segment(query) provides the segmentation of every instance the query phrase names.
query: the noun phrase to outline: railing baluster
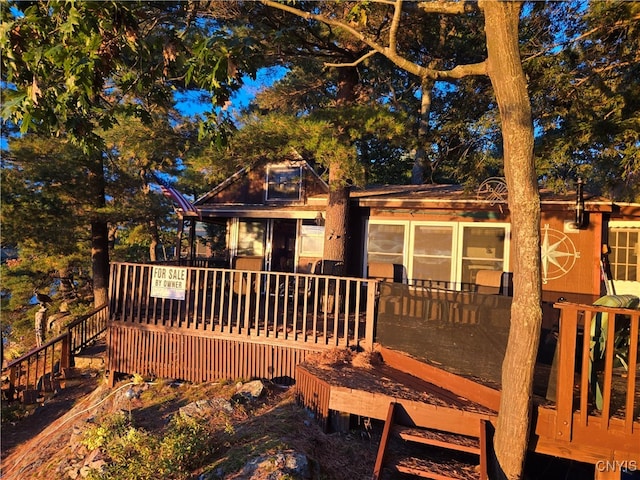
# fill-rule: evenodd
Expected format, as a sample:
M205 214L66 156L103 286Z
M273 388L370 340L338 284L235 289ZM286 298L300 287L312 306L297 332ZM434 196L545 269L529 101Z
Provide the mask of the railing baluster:
M628 347L629 349L627 360L628 369L625 408L625 423L624 427L627 434L633 434L634 418L634 409L636 382L636 376L633 372L637 372L639 328L640 318L640 312L632 314L630 321L630 339Z
M573 405L573 389L575 365L575 355L577 328L578 310L576 306L568 305L563 307L563 310L560 321L560 329L558 341L558 368L556 398L556 408L557 414L555 436L566 441L571 441Z
M580 417L581 425L586 426L588 422L588 404L590 393L589 384L590 380L589 375L589 368L586 367L590 361L591 326L595 319L592 311L584 311L583 314L584 318L583 335L583 339L581 349L581 365L583 366L580 377Z
M611 408L611 397L613 366L613 362L615 347L615 343L616 315L612 313L609 316L606 328L605 359L603 388L602 389L602 400L603 402L602 409L601 430L608 430Z

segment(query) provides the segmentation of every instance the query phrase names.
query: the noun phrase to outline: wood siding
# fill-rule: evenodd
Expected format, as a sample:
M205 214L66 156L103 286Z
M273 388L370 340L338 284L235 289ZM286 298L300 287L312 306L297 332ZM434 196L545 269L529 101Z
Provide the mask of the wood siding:
M227 379L234 380L239 379L264 378L288 384L296 377L295 367L303 362L312 349L292 346L258 343L248 340L226 337L205 337L189 332L136 325L124 325L114 321L109 327L108 355L110 372L136 373L151 378L169 378L185 380L196 383Z

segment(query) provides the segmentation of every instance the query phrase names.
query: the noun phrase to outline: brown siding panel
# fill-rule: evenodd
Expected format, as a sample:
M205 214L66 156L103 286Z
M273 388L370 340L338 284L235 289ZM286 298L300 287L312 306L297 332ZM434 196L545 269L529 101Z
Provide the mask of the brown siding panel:
M300 346L273 345L247 340L238 340L226 338L200 337L182 332L171 332L150 327L142 328L135 324L124 325L118 322L112 322L109 327L109 339L108 368L110 373L138 374L149 377L175 378L193 382L203 382L224 379L230 380L256 378L276 379L286 381L296 379L296 365L304 361L308 354L314 351Z

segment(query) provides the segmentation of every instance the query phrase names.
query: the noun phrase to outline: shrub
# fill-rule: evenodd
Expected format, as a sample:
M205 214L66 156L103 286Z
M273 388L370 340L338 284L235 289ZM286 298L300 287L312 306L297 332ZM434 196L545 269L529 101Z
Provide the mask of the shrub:
M210 440L211 436L206 422L183 418L179 416L174 417L164 432L159 435L154 435L132 425L130 420L124 413L110 417L86 431L83 442L91 451L99 447L110 460L100 471L96 470L89 473L88 480L120 480L125 478L132 480L180 479L188 477L188 473L205 462L212 451Z

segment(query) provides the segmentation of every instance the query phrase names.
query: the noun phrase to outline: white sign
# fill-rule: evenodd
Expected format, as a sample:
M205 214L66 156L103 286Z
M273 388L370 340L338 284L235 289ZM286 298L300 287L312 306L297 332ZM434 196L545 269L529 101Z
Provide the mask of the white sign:
M163 266L154 266L152 270L151 287L151 297L181 300L185 300L186 290L187 268Z

